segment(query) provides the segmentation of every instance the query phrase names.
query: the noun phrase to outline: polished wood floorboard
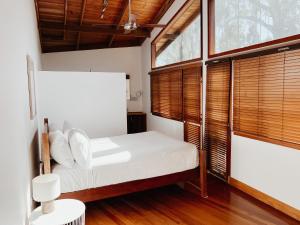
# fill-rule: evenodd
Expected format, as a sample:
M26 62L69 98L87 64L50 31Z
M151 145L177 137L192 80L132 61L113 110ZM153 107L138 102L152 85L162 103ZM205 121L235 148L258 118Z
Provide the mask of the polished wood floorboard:
M96 202L88 203L86 215L86 225L179 225L252 225L267 224L282 225L284 224L289 225L300 224L299 222L245 194L212 177L209 177L208 184L209 198L203 200L200 196L184 191L175 185L157 189Z

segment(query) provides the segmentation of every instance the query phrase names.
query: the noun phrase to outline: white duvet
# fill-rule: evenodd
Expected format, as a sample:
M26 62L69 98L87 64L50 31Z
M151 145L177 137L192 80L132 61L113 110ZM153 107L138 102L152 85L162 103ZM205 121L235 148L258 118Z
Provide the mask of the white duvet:
M126 182L130 181L143 179L166 175L196 168L199 164L198 156L198 152L195 145L176 140L157 132L152 131L143 133L133 134L104 138L92 139L91 144L93 155L92 164L92 168L88 170L81 169L77 164L71 169L66 168L58 164L53 167L53 172L59 175L61 179L61 189L62 193L71 192Z

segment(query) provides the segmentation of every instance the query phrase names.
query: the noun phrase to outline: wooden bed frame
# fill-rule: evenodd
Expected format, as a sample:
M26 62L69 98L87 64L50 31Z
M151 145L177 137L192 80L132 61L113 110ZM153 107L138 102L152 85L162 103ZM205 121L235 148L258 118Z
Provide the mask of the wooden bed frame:
M178 183L182 182L186 185L195 190L203 197L207 197L206 178L206 156L205 152L201 150L200 153L200 166L195 169L163 176L128 182L112 185L97 188L87 189L85 190L61 194L60 199L71 198L80 200L84 202L89 202L122 195L145 190ZM51 163L49 137L48 119L44 119L44 130L42 134L42 151L43 173L47 174L51 173ZM200 187L197 187L194 183L195 180L200 181Z

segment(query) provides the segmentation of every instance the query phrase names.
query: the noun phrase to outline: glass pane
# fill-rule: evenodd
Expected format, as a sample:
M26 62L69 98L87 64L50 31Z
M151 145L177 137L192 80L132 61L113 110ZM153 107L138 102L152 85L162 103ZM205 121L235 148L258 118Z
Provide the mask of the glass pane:
M159 37L155 44L155 53L156 57L155 66L157 67L199 58L201 57L201 31L200 0L194 0L191 4L179 17L175 19L174 23L170 26L166 28L166 31L163 36Z
M215 0L215 49L214 53L218 53L223 52L256 44L274 40L298 34L300 33L300 0Z

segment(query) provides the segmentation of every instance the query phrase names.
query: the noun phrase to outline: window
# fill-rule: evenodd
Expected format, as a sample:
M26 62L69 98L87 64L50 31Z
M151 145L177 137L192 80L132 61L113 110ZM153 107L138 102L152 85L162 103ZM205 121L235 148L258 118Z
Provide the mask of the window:
M152 43L152 68L160 67L177 63L189 61L195 59L200 59L201 55L201 18L200 14L201 6L200 0L189 0L183 7L175 16L169 23L166 27L156 38Z
M200 15L193 20L191 24L169 44L165 43L164 47L163 44L157 53L156 62L156 66L158 67L170 64L189 60L197 58L200 58Z
M234 114L233 118L234 126L233 126L235 134L277 144L300 149L300 79L299 75L300 71L300 50L291 50L291 51L272 53L274 54L261 53L257 56L248 58L234 60Z
M209 0L209 45L209 55L214 56L246 50L300 38L300 0Z
M151 74L151 102L152 114L166 118L182 121L182 74L181 70L174 70L170 71L163 71L155 72Z
M194 66L183 70L183 109L184 121L200 125L202 116L201 113L202 86L202 69L200 65L196 65Z
M202 149L202 89L202 69L200 65L196 65L194 66L183 70L182 74L183 78L183 110L184 132L184 141L191 143L195 145L199 151ZM198 179L193 181L192 180L193 185L200 187L200 183Z
M230 169L230 148L231 144L230 139L230 128L229 123L230 119L229 115L230 109L231 72L231 67L230 62L219 62L221 63L209 64L207 68L206 109L205 129L204 148L207 152L208 163L207 167L210 172L226 180L228 178Z
M191 64L183 66L181 65L174 68L164 69L151 72L151 110L153 115L159 116L170 119L192 123L200 126L201 120L201 90L202 85L201 72L201 65L198 61Z

